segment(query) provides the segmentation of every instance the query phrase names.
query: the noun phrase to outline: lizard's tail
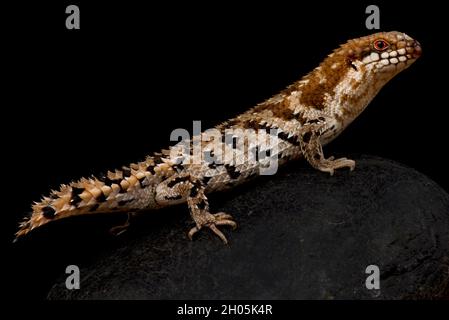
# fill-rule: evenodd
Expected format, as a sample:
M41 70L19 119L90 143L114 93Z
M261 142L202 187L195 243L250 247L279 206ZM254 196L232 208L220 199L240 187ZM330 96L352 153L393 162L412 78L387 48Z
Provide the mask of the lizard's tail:
M119 180L114 186L108 186L97 178L83 179L77 182L73 182L68 185L62 185L58 191L52 191L49 196L43 197L40 201L33 204L31 214L22 221L19 225L19 230L15 233L16 239L27 234L32 230L53 221L72 216L93 213L118 211L119 205L115 200L116 196L113 189L122 190Z
M19 229L16 233L16 239L28 233L32 230L45 224L59 219L77 215L97 213L122 212L142 208L141 197L140 193L145 193L144 187L153 183L155 171L155 166L159 165L156 170L160 170L161 160L154 157L148 157L145 161L122 168L122 170L109 171L105 174L98 177L85 178L67 185L61 185L60 189L56 191L52 191L49 196L43 197L41 201L34 203L31 215L27 218L19 225Z

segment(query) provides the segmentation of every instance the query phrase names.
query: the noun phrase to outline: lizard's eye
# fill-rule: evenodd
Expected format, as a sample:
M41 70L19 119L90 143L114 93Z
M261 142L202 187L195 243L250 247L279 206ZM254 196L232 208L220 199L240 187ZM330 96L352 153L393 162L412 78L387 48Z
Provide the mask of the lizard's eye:
M377 39L379 40L375 40L373 44L374 48L378 51L382 51L386 50L389 46L389 43L386 41L382 39Z

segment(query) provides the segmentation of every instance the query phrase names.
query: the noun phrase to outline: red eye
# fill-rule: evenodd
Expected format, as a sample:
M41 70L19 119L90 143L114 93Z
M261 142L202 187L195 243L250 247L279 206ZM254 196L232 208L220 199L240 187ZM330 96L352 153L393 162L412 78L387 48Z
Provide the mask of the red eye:
M382 39L377 39L379 40L374 41L374 48L378 51L383 51L385 50L389 47L389 43L386 41Z

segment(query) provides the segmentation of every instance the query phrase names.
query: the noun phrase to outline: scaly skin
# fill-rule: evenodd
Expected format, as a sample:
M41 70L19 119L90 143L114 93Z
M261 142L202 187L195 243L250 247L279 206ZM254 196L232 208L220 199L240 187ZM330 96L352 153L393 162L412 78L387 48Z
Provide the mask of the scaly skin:
M208 160L200 153L191 153L178 145L170 149L148 156L146 160L97 177L85 178L61 187L34 205L32 215L22 222L16 236L23 236L32 230L49 222L76 215L95 213L126 212L132 213L186 202L196 226L188 233L190 238L203 227L208 227L226 243L226 238L217 226L236 226L231 216L225 213L210 214L206 193L230 188L259 174L261 167L266 167L268 159L277 159L279 164L303 157L316 169L333 174L336 169L347 167L354 170L355 161L344 158L337 159L323 157L322 147L341 133L365 108L378 92L389 80L412 64L421 54L421 48L418 42L401 32L383 32L351 40L341 46L326 58L317 68L282 92L242 114L215 127L223 135L227 129L255 129L261 138L266 138L268 129L276 129L278 134L269 147L258 139L254 132L245 136L244 143L234 146L227 141L204 139L199 145L214 159ZM248 151L257 153L260 161L250 161L244 157ZM214 158L221 152L226 157L221 161ZM207 138L204 132L201 138ZM192 141L186 145L192 147Z

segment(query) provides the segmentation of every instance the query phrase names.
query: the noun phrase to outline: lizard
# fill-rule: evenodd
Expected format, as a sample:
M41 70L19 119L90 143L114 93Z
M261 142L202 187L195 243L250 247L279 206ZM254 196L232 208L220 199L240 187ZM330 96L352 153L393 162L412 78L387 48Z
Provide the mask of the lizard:
M16 239L47 223L76 215L118 212L136 213L186 202L195 225L187 233L190 239L201 229L208 228L226 244L228 240L220 229L221 225L236 228L236 223L229 213L210 213L207 193L231 188L260 174L260 168L267 165L262 161L234 161L251 148L261 158L276 159L280 165L293 160L304 159L314 168L332 175L336 169L345 168L354 169L355 161L345 158L324 157L322 147L338 136L367 106L385 84L396 75L407 68L421 56L422 51L420 43L402 32L392 31L376 33L347 41L332 52L315 69L274 96L239 115L216 126L216 130L224 135L226 130L253 129L263 136L270 130L276 129L275 148L263 144L251 134L244 139L244 143L230 147L225 139L214 141L203 139L204 131L200 137L200 147L208 152L210 158L207 162L201 152L195 155L178 145L147 156L145 160L101 175L85 178L63 185L32 205L32 213L22 221L16 234ZM225 159L220 161L213 158L219 151L224 152ZM128 223L121 227L115 230L122 231L127 227ZM187 141L190 147L194 145L194 141Z

